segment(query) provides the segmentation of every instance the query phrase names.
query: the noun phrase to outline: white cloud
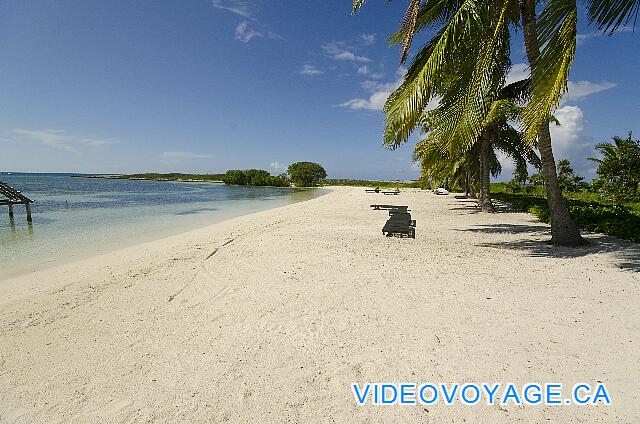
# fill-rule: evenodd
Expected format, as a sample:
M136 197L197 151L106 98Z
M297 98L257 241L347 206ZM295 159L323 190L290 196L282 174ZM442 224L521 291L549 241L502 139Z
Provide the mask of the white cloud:
M284 38L279 34L273 31L268 31L267 34L268 38L276 40L283 40Z
M363 98L358 98L350 100L339 105L343 107L355 110L367 110L382 111L385 103L391 92L380 91L373 94L367 99Z
M579 82L568 81L568 91L563 98L564 102L574 101L584 97L616 87L618 84L608 81L602 81L598 83L587 81L577 81Z
M331 42L322 46L322 49L331 57L336 60L345 61L351 61L355 62L368 63L372 60L365 56L361 56L357 55L351 51L352 49L346 46L344 42Z
M554 116L559 120L560 126L550 122L550 129L554 158L557 162L563 159L568 159L571 163L577 175L583 176L589 179L595 177L595 167L592 161L587 160L587 157L593 156L595 143L594 138L587 134L586 130L588 126L581 108L577 106L564 106L559 108L554 112ZM502 173L498 180L501 181L506 181L512 178L512 174L515 169L515 163L510 157L498 149L495 154L502 166ZM529 172L537 172L531 168Z
M357 73L361 75L368 75L370 72L369 68L367 65L363 65L365 66L362 66L357 69Z
M604 80L600 82L580 81L568 81L568 90L563 97L561 101L561 105L578 100L579 99L616 87L616 83ZM505 85L530 77L530 70L528 65L523 63L516 63L518 64L513 64L506 78Z
M581 33L583 34L578 34L576 35L576 39L577 45L581 45L585 43L592 38L601 36L601 34L597 33Z
M512 158L502 151L496 148L495 152L498 160L501 166L501 173L499 179L502 180L507 180L511 179L511 177L515 169L515 163Z
M180 162L192 160L200 160L212 158L211 155L182 151L165 151L160 154L161 160L167 162Z
M216 8L227 11L232 13L249 19L256 20L255 15L253 11L253 7L251 3L245 1L233 0L212 0L212 5Z
M273 161L275 162L271 162L270 165L271 169L275 172L282 172L287 170L287 166L282 164L277 161Z
M261 37L266 37L275 40L283 40L282 36L265 25L258 20L255 13L255 8L252 2L238 0L212 0L212 5L216 8L226 11L245 18L245 19L236 26L235 31L235 39L247 44L252 38ZM253 25L257 25L262 29L258 30L251 28L248 20L253 21Z
M576 39L577 45L583 45L588 41L594 38L602 37L605 34L597 32L591 32L589 33L581 33L576 35ZM616 33L630 32L634 32L634 28L629 26L620 26L616 31Z
M521 63L517 63L512 65L508 73L506 78L505 85L509 85L510 84L527 78L530 76L530 72L528 64Z
M310 76L322 74L325 72L320 70L315 66L310 64L305 64L299 72L300 74L304 75L308 75Z
M11 132L16 135L19 139L14 142L27 141L40 143L52 148L69 152L76 154L81 154L82 147L101 147L121 143L121 140L116 138L101 138L81 136L69 134L62 130L48 129L40 130L16 129Z
M244 43L248 43L252 38L259 37L265 37L261 32L254 30L249 27L249 21L241 21L237 26L235 30L235 39L236 39Z
M372 94L367 98L357 98L349 100L338 106L354 110L367 110L382 111L384 105L386 100L393 91L402 84L402 83L406 69L401 67L398 70L396 74L396 80L388 83L380 83L371 80L365 81L361 84L363 88Z
M372 61L367 57L365 56L358 56L351 52L344 51L333 55L333 58L337 60L343 60L350 61L363 62L367 63Z
M361 37L363 44L367 45L371 45L375 43L376 41L376 34L362 34Z
M585 159L594 154L594 139L585 133L585 129L587 125L582 109L577 106L565 106L557 109L553 114L558 120L561 125L550 124L550 129L555 160L569 159L573 166L575 171L580 175L591 178L594 173L594 163Z

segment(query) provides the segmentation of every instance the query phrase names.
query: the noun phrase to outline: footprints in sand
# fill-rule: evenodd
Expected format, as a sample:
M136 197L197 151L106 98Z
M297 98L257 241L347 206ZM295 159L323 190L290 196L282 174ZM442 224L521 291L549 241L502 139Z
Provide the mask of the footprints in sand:
M224 242L221 247L214 249L204 260L201 264L199 268L195 273L191 279L181 288L176 292L170 295L167 302L170 303L196 281L200 275L203 270L208 274L213 275L210 270L207 269L205 265L206 261L213 257L217 253L224 247L236 240L240 236L236 236ZM229 287L225 286L222 290L212 297L211 296L210 300L214 300L222 296L228 292Z

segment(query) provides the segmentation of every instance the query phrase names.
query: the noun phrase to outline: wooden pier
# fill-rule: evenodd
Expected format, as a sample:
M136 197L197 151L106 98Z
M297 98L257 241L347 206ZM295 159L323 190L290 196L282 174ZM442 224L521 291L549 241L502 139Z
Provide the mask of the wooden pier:
M0 197L0 205L7 205L8 207L10 221L13 222L14 216L13 205L18 205L20 204L25 206L27 217L27 221L30 225L32 222L31 209L30 205L33 201L25 196L19 191L5 183L0 180L0 193L4 198Z

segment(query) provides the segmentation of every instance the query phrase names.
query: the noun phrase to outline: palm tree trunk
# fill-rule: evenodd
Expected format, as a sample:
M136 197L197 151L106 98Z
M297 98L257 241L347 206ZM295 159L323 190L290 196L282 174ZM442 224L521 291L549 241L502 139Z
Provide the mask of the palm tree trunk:
M482 211L487 212L494 212L495 210L491 201L490 190L490 167L491 137L490 133L487 131L483 131L480 137L481 146L480 147L480 158L481 166L480 164L481 174L480 179L481 183L480 204Z
M577 246L584 243L579 231L569 214L563 199L561 190L558 184L555 161L553 155L548 120L544 120L541 125L538 132L538 148L540 152L548 203L551 215L551 222L552 243L564 246ZM521 12L525 45L527 56L533 73L540 53L538 42L536 14L535 8L536 0L521 0Z

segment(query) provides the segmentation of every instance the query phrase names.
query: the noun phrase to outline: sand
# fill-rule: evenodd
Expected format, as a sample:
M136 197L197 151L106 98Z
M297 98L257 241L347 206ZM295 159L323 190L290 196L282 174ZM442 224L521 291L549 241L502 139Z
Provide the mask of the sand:
M598 235L588 235L592 245L579 250L547 246L548 227L521 213L478 214L469 201L408 190L397 196L366 194L359 188L333 188L330 194L308 201L229 220L196 231L0 281L0 423L109 422L277 422L362 423L391 422L531 422L640 422L640 251L637 245ZM614 403L610 406L520 406L510 405L357 406L351 388L352 382L435 383L495 382L504 383L559 382L566 385L604 382ZM387 212L370 210L369 203L408 204L417 223L417 239L386 238L380 234Z

